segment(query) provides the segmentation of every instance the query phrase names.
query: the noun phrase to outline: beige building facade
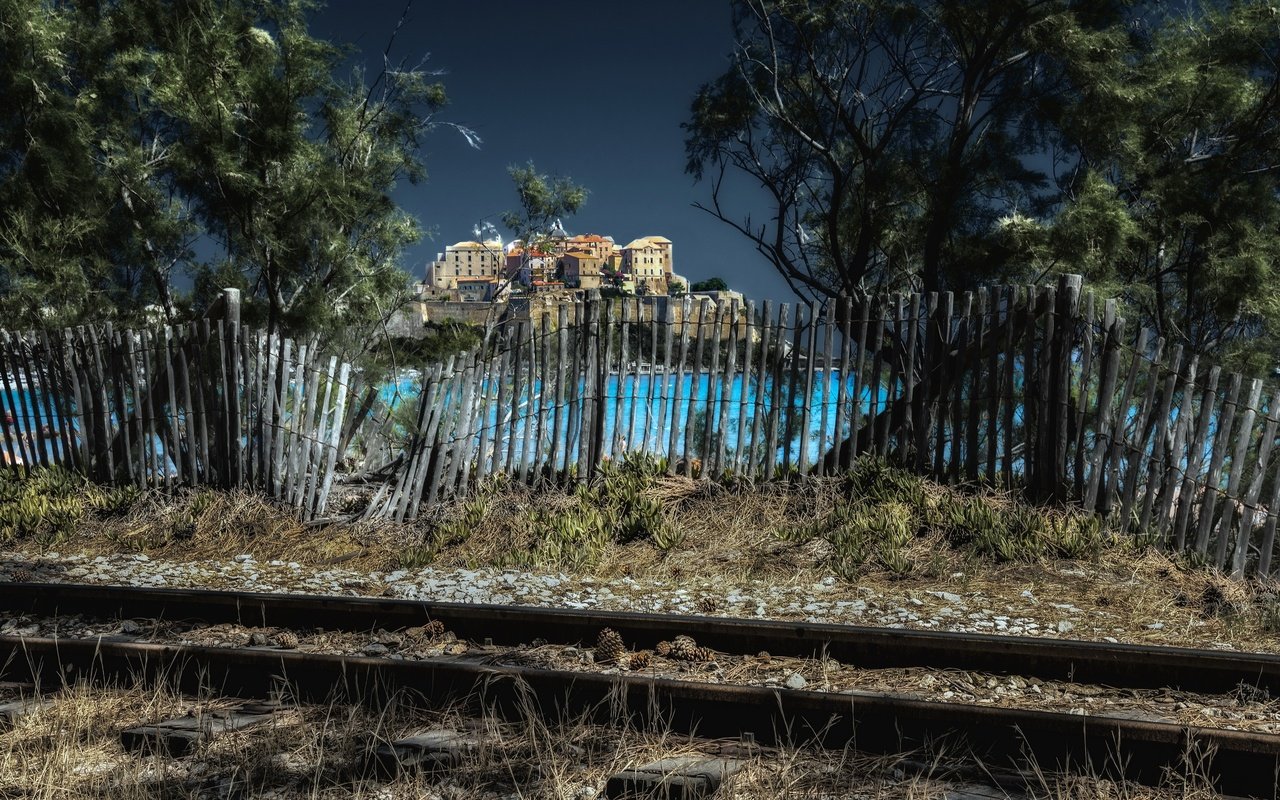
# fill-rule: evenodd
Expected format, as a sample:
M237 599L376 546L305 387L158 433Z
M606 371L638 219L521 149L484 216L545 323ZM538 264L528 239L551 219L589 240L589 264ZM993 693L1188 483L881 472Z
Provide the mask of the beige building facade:
M588 251L568 251L560 259L564 267L563 272L564 282L569 286L584 289L599 289L602 285L602 268L604 264L604 259Z
M484 242L466 241L447 246L444 253L438 255L431 267L430 284L437 289L457 289L459 279L505 279L506 257L501 241L491 240Z

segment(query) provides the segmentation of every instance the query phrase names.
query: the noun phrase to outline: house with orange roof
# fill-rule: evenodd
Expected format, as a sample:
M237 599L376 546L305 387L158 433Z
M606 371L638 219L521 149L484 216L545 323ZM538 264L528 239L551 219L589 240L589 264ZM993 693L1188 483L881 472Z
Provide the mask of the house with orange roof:
M584 289L599 289L602 285L602 272L604 264L604 259L590 251L584 250L568 251L558 260L563 267L563 279L568 286Z

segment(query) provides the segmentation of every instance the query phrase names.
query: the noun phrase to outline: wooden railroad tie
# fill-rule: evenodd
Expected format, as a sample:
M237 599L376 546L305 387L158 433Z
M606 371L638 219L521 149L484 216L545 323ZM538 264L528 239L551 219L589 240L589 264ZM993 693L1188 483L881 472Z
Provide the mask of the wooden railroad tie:
M605 797L610 798L652 798L664 800L697 800L710 797L728 777L740 771L746 762L739 759L697 756L662 759L617 773L609 778L605 788Z
M130 728L121 732L121 742L125 750L147 754L157 753L177 757L187 755L198 744L230 731L244 730L265 724L277 714L292 709L290 705L272 701L262 702L248 702L227 710L196 714Z
M49 706L53 703L52 698L40 695L33 684L29 683L0 681L0 691L19 693L18 697L0 703L0 731L7 730L13 727L20 718Z
M378 776L392 779L403 774L421 773L432 774L455 767L478 750L479 740L476 734L449 729L429 729L392 742L379 745L372 754L372 764Z

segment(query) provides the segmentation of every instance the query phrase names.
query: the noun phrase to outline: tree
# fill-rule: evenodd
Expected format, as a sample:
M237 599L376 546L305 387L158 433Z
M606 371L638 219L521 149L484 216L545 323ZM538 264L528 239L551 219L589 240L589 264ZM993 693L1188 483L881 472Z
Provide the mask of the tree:
M391 61L371 80L360 72L340 78L342 50L307 33L309 3L290 0L196 0L176 6L155 0L55 3L44 0L0 0L4 19L24 22L0 25L0 101L0 204L0 279L11 288L3 305L29 322L40 320L42 306L55 305L66 321L132 313L154 301L172 318L181 311L171 281L183 269L194 277L196 307L212 287L234 284L245 289L245 319L293 334L316 331L349 336L356 345L398 305L409 280L397 263L405 247L419 238L419 225L390 199L397 182L422 180L421 144L446 96L431 72Z
M687 294L687 288L685 284L678 280L672 280L668 287L668 295L672 297L680 297Z
M695 282L690 286L690 291L697 292L720 291L726 291L730 288L722 278L714 277L706 280Z
M508 172L514 184L520 205L520 210L505 212L501 218L503 224L521 244L521 269L527 268L534 251L549 252L553 229L559 227L562 220L577 213L586 200L588 191L567 177L547 175L539 172L531 160L525 166L510 166ZM557 264L557 272L562 268Z
M1089 89L1063 103L1060 127L1073 146L1058 158L1063 200L1048 219L1015 221L1006 232L1018 256L1042 268L1077 272L1128 301L1129 313L1167 339L1249 371L1271 370L1280 354L1280 289L1276 268L1280 261L1280 13L1257 2L1201 3L1184 12L1150 19L1139 52L1120 69L1098 71L1082 83Z
M1042 208L1048 177L1029 163L1049 142L1044 109L1070 87L1081 63L1110 63L1124 53L1123 0L934 0L733 0L733 23L738 45L728 71L698 91L686 129L687 171L711 185L711 203L702 208L748 237L797 292L818 297L882 288L961 289L1005 267L991 261L994 223L1014 207ZM763 215L739 214L727 206L726 181L737 177L763 187L770 208Z

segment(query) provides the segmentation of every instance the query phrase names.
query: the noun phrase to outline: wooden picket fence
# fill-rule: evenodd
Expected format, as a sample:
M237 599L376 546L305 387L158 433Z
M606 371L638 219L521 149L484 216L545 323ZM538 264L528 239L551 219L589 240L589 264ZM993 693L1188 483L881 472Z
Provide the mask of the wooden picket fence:
M1109 516L1120 529L1155 537L1235 573L1271 571L1280 494L1272 453L1280 424L1280 392L1263 402L1263 381L1227 374L1142 329L1129 334L1114 302L1082 291L1078 276L1065 276L1055 287L1003 286L961 294L908 294L832 300L824 305L720 302L699 298L666 301L586 298L532 319L510 320L493 331L483 349L426 371L408 439L365 514L403 519L498 472L522 481L571 482L595 473L604 462L640 452L654 456L673 474L758 480L840 472L868 453L940 480L1018 488L1033 500L1076 504Z
M146 330L114 330L110 324L63 330L0 334L0 440L10 470L63 465L101 482L164 489L180 485L256 488L293 505L309 518L324 512L339 453L345 446L348 398L352 396L351 366L321 354L314 344L265 335L239 323L239 293L229 289L215 308L217 314L191 323Z
M1055 287L1002 286L961 294L902 294L834 299L822 305L716 302L704 297L602 299L593 294L531 317L506 319L488 332L481 349L423 369L417 389L393 411L379 385L362 386L351 368L309 343L271 337L241 325L234 290L213 318L146 331L117 331L108 326L0 335L0 450L13 469L60 463L101 481L163 488L179 485L249 486L283 499L308 517L323 516L332 486L341 479L373 484L362 516L406 520L500 472L523 482L570 483L595 475L606 461L647 453L675 475L755 481L840 473L868 454L942 481L1016 488L1035 501L1075 504L1110 517L1117 529L1154 537L1235 574L1271 573L1280 500L1280 457L1272 458L1280 430L1280 387L1265 398L1263 381L1221 371L1144 330L1128 331L1115 303L1082 291L1078 276L1064 276Z

